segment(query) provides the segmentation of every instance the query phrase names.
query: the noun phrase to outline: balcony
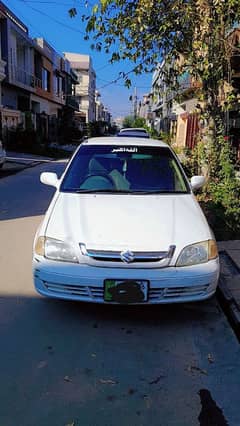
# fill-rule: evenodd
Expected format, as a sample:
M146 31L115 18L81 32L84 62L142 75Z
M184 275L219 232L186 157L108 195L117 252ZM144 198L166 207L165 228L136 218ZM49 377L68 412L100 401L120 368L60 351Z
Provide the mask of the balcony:
M4 80L6 76L5 70L6 62L1 59L0 60L0 82Z
M42 88L42 81L38 78L24 70L15 66L11 65L9 68L9 83L19 86L33 92L35 92L35 88Z

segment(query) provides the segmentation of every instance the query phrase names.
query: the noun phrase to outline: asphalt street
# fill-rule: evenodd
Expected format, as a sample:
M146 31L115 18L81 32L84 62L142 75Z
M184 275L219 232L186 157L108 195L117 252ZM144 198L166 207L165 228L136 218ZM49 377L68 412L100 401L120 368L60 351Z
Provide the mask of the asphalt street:
M239 344L215 297L203 303L162 306L130 307L98 305L52 300L39 296L33 287L31 265L33 237L55 189L42 185L39 181L40 171L56 171L60 176L67 162L48 162L0 179L0 262L1 270L0 293L0 339L1 345L0 426L198 426L240 426L240 420L240 351Z

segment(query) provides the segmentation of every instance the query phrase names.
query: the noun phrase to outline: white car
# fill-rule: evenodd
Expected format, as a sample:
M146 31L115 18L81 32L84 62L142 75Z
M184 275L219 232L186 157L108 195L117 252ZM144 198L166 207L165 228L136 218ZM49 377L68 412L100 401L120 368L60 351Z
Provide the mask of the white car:
M40 178L42 183L56 187L56 192L35 237L33 259L33 271L35 287L40 294L51 297L99 303L150 304L196 301L207 299L215 293L219 275L219 260L215 239L192 191L204 184L204 176L193 176L189 182L177 158L169 146L160 141L139 139L111 137L107 138L102 137L89 139L80 145L60 179L53 173L42 173Z
M6 160L6 152L1 141L0 142L0 168L2 167Z

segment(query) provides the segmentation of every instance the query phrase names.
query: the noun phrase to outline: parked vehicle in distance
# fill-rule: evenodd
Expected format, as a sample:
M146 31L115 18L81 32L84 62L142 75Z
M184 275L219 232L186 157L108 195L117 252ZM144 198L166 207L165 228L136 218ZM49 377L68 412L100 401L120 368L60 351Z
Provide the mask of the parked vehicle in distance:
M1 141L0 142L0 168L2 168L4 163L5 163L6 159L6 152Z
M133 137L148 138L150 137L148 132L143 128L122 128L117 135L119 137Z
M41 182L55 187L56 191L44 218L35 236L33 256L33 271L35 287L40 294L51 297L99 303L154 304L197 301L207 299L215 293L219 275L219 261L216 242L203 213L192 191L201 187L206 179L202 176L193 176L189 182L175 154L167 144L153 139L106 137L85 140L74 154L61 178L54 173L42 173L40 177Z

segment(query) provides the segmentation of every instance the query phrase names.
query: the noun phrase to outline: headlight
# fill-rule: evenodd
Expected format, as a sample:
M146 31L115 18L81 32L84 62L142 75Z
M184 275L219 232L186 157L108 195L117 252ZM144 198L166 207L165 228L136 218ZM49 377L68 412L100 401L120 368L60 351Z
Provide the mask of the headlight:
M35 246L35 253L45 257L52 260L70 262L77 263L78 259L74 249L71 244L63 241L58 240L51 238L40 236L37 240Z
M215 240L206 240L208 241L204 241L194 244L188 246L183 249L180 254L177 261L176 266L187 266L204 263L207 262L212 259L216 258L218 256L218 252L217 247Z

